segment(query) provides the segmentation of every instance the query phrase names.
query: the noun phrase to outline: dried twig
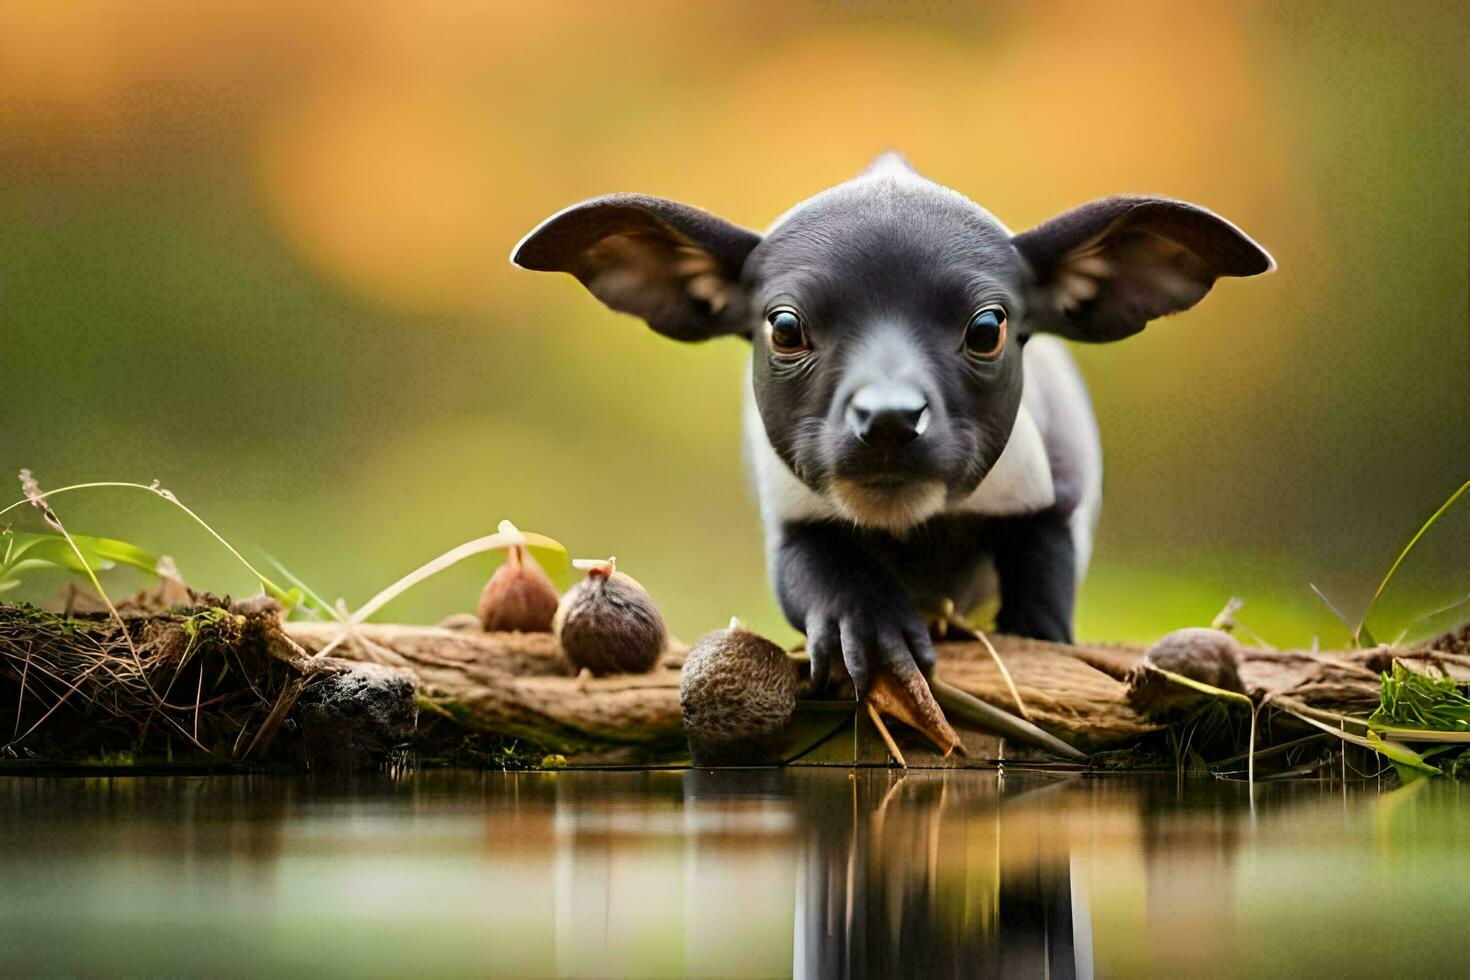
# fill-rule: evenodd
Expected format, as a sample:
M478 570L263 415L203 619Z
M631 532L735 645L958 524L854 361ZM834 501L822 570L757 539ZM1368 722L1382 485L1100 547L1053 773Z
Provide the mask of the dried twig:
M891 756L900 767L907 769L907 763L877 709L871 702L865 701L864 703L870 718L883 740Z
M996 665L1016 705L1019 715L1024 719L1030 722L1031 718L1022 699L1011 675L1004 662L984 631L977 629L973 630L985 647Z

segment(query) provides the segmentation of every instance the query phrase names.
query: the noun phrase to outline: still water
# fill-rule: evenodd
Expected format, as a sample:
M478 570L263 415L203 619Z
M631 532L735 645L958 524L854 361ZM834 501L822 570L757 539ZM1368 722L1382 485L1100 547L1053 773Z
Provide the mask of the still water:
M1452 783L1423 781L1389 792L1369 783L1277 782L1256 787L1207 779L1085 777L1021 773L788 769L763 771L495 773L440 771L342 786L281 777L0 777L0 972L10 974L415 975L1019 975L1024 976L1463 975L1470 953L1470 792Z

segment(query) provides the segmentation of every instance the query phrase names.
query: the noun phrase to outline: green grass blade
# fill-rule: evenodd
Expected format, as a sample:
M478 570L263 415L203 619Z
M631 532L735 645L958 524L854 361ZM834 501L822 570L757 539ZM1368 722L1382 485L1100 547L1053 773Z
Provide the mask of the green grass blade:
M1455 743L1470 743L1470 731L1450 731L1374 724L1371 730L1383 736L1408 742Z
M1401 630L1393 642L1396 645L1400 643L1419 625L1456 610L1462 606L1470 604L1470 593L1461 598L1441 607L1419 615L1410 620Z
M1470 487L1470 480L1466 480L1421 526L1401 551L1386 573L1370 601L1354 634L1355 638L1366 636L1372 646L1372 635L1367 630L1367 619L1379 599L1405 559L1428 530Z
M1326 606L1333 615L1346 629L1350 637L1356 642L1357 633L1353 625L1347 618L1327 597L1314 583L1308 582L1309 587Z
M115 539L73 535L74 540L90 555L95 555L102 559L132 566L156 575L160 557L130 543Z
M155 483L148 485L123 481L100 481L66 486L40 494L37 499L45 500L63 493L99 488L126 488L140 490L165 500L183 512L208 533L258 579L264 592L285 602L289 607L300 599L300 595L282 589L263 575L231 544L210 525L191 509L185 505L172 493ZM29 496L24 498L0 509L0 517L15 509L36 503Z
M930 686L936 700L951 716L1075 762L1084 763L1088 761L1088 755L1032 723L990 704L959 688L935 678L930 679Z
M293 587L293 592L297 593L298 604L302 595L310 600L310 607L315 611L323 613L341 622L342 617L335 607L325 601L321 596L295 575L270 553L263 552L265 558Z
M83 574L87 570L78 556L78 550L93 569L107 569L118 563L130 565L153 574L157 573L158 557L136 546L121 540L73 534L72 539L76 546L75 550L59 535L41 534L7 531L5 536L10 539L7 562L2 571L11 571L24 564L43 563Z
M303 596L302 592L298 587L287 590L283 589L267 579L261 579L263 593L275 599L282 605L283 610L289 613L301 603Z
M1238 704L1249 710L1253 708L1253 702L1244 694L1219 688L1183 675L1155 667L1154 669L1167 678L1171 682L1194 690L1216 700Z
M1470 700L1454 679L1447 677L1432 677L1414 670L1395 660L1391 671L1382 674L1380 704L1368 720L1373 729L1398 728L1470 733Z
M1371 730L1365 735L1359 735L1332 727L1296 710L1281 699L1276 699L1273 703L1295 717L1343 741L1369 749L1396 763L1418 771L1442 775L1442 771L1426 761L1417 753L1400 743L1383 739Z

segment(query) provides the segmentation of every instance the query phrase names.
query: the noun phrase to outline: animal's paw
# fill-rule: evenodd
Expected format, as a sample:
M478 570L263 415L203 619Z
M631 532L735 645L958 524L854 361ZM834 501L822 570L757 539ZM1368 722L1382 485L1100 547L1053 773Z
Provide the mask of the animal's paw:
M930 673L935 665L936 655L926 623L906 602L889 604L853 602L809 612L806 618L807 647L810 658L813 686L819 689L827 685L836 663L844 665L859 698L865 696L875 668L886 666L901 680L917 672Z

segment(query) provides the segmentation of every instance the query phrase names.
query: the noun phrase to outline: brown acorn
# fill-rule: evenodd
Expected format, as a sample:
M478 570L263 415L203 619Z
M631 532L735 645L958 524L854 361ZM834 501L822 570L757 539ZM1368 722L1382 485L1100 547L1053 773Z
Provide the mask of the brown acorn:
M1244 658L1241 648L1234 638L1224 631L1213 628L1185 628L1171 632L1158 641L1145 655L1144 663L1227 691L1245 693L1245 687L1239 674Z
M551 580L521 544L508 547L506 559L487 582L480 596L477 613L481 626L488 631L551 632L558 603L558 594Z
M684 714L684 734L689 740L689 753L696 766L754 765L779 761L796 709L796 666L783 650L771 641L742 627L738 620L731 620L730 628L703 634L690 650L679 678L679 704Z
M666 642L667 630L664 620L649 594L634 579L615 570L615 558L606 561L573 563L587 570L587 578L567 591L556 608L553 628L569 661L577 671L585 669L598 676L619 673L645 673L653 669Z

